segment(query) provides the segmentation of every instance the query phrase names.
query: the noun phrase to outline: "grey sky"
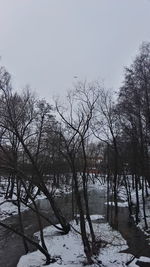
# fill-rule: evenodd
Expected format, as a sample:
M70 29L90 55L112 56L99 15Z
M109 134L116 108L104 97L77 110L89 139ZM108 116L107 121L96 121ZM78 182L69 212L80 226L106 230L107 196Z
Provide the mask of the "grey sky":
M106 86L116 88L120 86L123 75L123 66L129 65L132 61L137 52L142 41L150 41L150 2L147 0L0 0L0 46L1 64L6 66L13 77L14 84L19 88L28 84L37 91L39 95L48 99L54 94L61 94L67 89L71 88L76 79L73 77L77 75L79 80L89 79L89 81L98 79L103 80Z

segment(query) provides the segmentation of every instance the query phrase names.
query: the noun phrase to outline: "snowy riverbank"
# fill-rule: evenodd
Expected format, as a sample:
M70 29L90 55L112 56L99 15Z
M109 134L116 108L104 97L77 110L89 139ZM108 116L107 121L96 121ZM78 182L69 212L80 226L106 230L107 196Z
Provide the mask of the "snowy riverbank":
M44 229L44 234L49 253L56 259L56 262L47 266L58 267L62 266L69 267L82 267L86 262L80 235L77 234L73 229L66 235L61 235L55 231L55 229L51 226ZM95 263L91 267L101 266L108 267L125 266L126 263L132 259L132 255L126 253L120 252L128 248L127 247L126 242L119 233L111 228L108 223L100 223L102 224L97 223L97 219L99 219L99 215L93 215L92 218L95 231L98 240L102 239L102 247L98 256L94 258ZM43 266L45 262L42 254L38 250L21 257L17 267L39 267ZM127 266L133 267L137 267L136 263L137 259L135 258L133 262ZM74 228L79 231L79 226L76 225L75 222L71 222ZM145 260L146 262L150 261L148 258L142 257L142 260ZM38 236L38 233L35 234Z
M131 267L137 267L136 262L141 260L142 261L149 262L150 258L142 257L140 259L134 258L132 254L123 253L128 247L125 241L119 232L114 230L110 227L108 223L99 223L98 219L102 220L105 217L102 215L91 215L96 235L97 238L102 240L102 247L99 254L95 259L95 264L93 264L93 267L100 266L110 267L121 266L125 266L126 263L131 262L128 266ZM60 266L73 267L77 266L80 267L86 262L80 235L78 235L72 228L68 235L64 236L58 234L52 226L51 226L44 229L44 233L46 242L49 252L52 257L56 258L56 262L50 265L56 267ZM43 266L44 263L43 256L39 251L23 256L20 260L17 267L36 267ZM96 190L100 192L102 190L106 191L106 184L102 185L98 182L98 183L89 185L89 190L92 189ZM127 200L126 193L122 188L120 191L120 197L123 202L121 203L122 207L127 207ZM79 231L79 226L76 225L74 221L70 223L74 225L72 226ZM134 200L134 193L132 197Z
M123 238L120 233L114 230L110 227L108 223L99 223L98 219L103 220L104 216L102 215L92 215L91 218L93 222L95 231L97 238L102 240L102 247L99 254L95 260L95 264L92 266L104 266L108 267L123 266L134 257L130 254L120 252L128 248L126 242ZM73 267L77 266L80 267L86 262L83 249L80 235L78 235L72 228L68 235L63 236L57 233L54 228L51 226L44 229L44 233L47 246L50 253L52 257L56 258L56 262L50 265L56 267L60 266ZM38 267L43 266L44 262L44 256L38 251L37 251L21 257L17 267ZM10 201L4 199L4 195L0 195L0 201L1 205L0 206L1 220L14 215L18 213L17 206ZM106 184L102 185L98 182L94 184L89 184L89 190L93 189L99 192L99 194L102 189L105 193L107 188ZM120 204L123 208L127 206L127 200L126 193L123 187L120 189L119 196L122 201ZM69 190L66 191L61 189L56 191L57 196L65 194L70 192ZM143 227L142 214L142 199L140 196L141 216L141 221L139 227ZM137 259L136 258L127 266L137 267L136 263ZM76 222L71 222L75 228L79 231L79 226L74 223ZM148 215L149 202L147 200L146 205L146 211ZM36 199L42 199L45 197L43 195L39 195ZM135 200L135 196L133 191L132 193L132 197L133 203ZM149 259L141 257L141 260L148 262ZM22 211L28 208L23 205L22 206ZM148 216L147 218L149 223L150 219ZM147 231L147 237L150 235ZM138 194L141 196L141 193Z

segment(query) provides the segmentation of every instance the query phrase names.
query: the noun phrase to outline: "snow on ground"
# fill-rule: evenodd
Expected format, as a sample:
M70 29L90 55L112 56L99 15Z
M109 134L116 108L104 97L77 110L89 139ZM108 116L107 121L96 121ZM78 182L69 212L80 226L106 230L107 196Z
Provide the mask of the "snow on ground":
M13 204L15 203L17 199L15 195L13 195L12 199L5 199L5 195L7 184L4 179L1 178L1 182L0 195L0 219L3 220L13 215L19 214L18 213L18 209L17 205ZM23 211L27 209L27 207L25 205L21 204L21 211Z
M1 177L1 181L0 196L0 219L3 220L11 216L18 214L18 210L17 205L14 204L16 200L16 196L14 194L12 198L13 199L5 199L5 194L7 186L7 181ZM64 195L62 194L67 194L71 193L72 187L69 185L61 185L60 188L54 188L53 191L54 197L58 197ZM89 186L90 189L94 188L99 190L99 187L100 183L98 182L94 184L92 182ZM36 199L39 200L45 199L46 197L43 193L39 193L41 194L37 195ZM28 207L21 203L21 210L22 212L28 209ZM106 184L101 186L101 190L106 188ZM34 193L36 194L37 190L36 186L34 189ZM49 185L50 187L49 191L53 190L51 188L51 185ZM31 202L31 201L27 203L30 204Z
M96 181L94 183L90 181L88 184L88 188L89 190L93 189L98 191L103 190L105 190L107 193L107 183L102 183L98 180L94 180Z
M127 201L123 202L118 202L117 205L119 207L128 207L128 205ZM107 205L107 204L111 206L111 205L114 206L115 206L115 203L113 202L107 202L109 203L105 202L105 205Z
M52 226L51 226L44 229L44 233L47 246L48 250L52 257L56 258L58 260L54 263L47 266L58 267L62 266L69 267L82 267L86 260L84 254L83 248L80 235L78 235L73 229L66 235L60 235L54 230ZM121 250L127 249L126 241L122 237L119 233L111 228L108 223L100 223L102 224L93 223L95 232L98 239L102 239L102 246L99 256L97 256L97 260L101 261L103 265L97 264L96 258L94 259L96 263L92 265L92 267L100 266L109 267L123 266L123 265L132 258L132 255L124 253L120 253ZM43 266L44 262L44 257L39 251L35 251L37 252L30 253L24 256L22 256L17 266L18 267L38 267ZM73 226L79 231L79 226L75 225L75 222L72 222ZM99 215L93 215L94 220L99 218ZM128 265L131 267L138 266L135 263ZM38 236L38 234L35 235Z
M0 216L1 220L3 220L10 216L11 216L15 214L17 214L18 208L17 210L17 206L16 206L11 202L9 202L3 199L5 198L1 197L0 198Z
M150 189L148 189L149 197L148 196L145 200L146 219L147 219L148 228L146 231L145 228L144 218L143 209L142 194L142 190L139 190L139 196L140 206L140 210L139 214L140 222L139 221L138 226L143 232L144 230L145 235L147 236L149 240L149 245L150 243ZM135 192L132 192L132 200L135 205L136 202L136 197Z
M14 193L12 199L10 198L6 199L5 196L7 185L7 184L6 180L1 177L0 197L0 219L3 220L11 216L18 214L18 208L15 204L17 200L17 198L15 194ZM65 193L66 194L71 191L69 191L68 187L66 192L65 189L66 191L66 186L65 188L61 188L54 190L55 196L56 197L58 197ZM39 193L41 194L37 195L36 199L41 200L46 198L46 197L43 193ZM22 203L20 203L22 212L28 209L30 209ZM34 189L34 194L36 194L37 190L36 186ZM31 204L31 201L28 201L28 204ZM16 189L14 191L16 194Z
M18 209L17 205L13 204L13 201L12 203L11 199L6 200L6 199L3 198L5 197L0 197L0 219L3 220L13 215L19 214L18 213ZM25 205L21 204L21 211L23 211L27 209L28 209Z
M79 267L83 266L83 262L86 261L80 236L72 229L69 234L64 236L60 235L51 226L44 229L44 232L47 246L50 253L53 257L58 258L56 263L49 265L55 267L61 266L72 267ZM91 219L92 219L97 236L103 240L103 248L101 248L98 258L102 263L104 267L108 267L125 266L125 263L132 259L132 255L124 253L119 252L127 248L126 242L118 232L113 230L107 223L98 223L98 220L104 218L103 215L91 215ZM44 262L44 257L39 251L35 251L37 252L30 253L24 256L22 256L17 266L18 267L38 267L43 266ZM17 206L13 204L10 200L6 200L2 191L0 194L0 212L1 220L18 213ZM125 188L121 187L119 191L119 198L123 201L118 204L122 207L127 207L127 198ZM102 190L106 191L107 186L106 184L102 184L97 180L95 184L91 182L89 186L89 190L93 189L96 190ZM144 222L142 219L143 216L142 211L142 193L143 192L139 191L140 199L140 207L141 221L138 226L142 229L144 228ZM150 198L146 202L146 208L147 220L150 228ZM58 196L66 193L62 188L55 191ZM137 267L136 263L137 259L135 259L127 266L132 267ZM132 200L135 204L135 193L136 192L132 191ZM148 258L141 257L139 260L148 262ZM36 199L41 199L45 198L45 196L41 194ZM22 211L28 208L23 205L21 205ZM78 231L78 226L73 223L73 224ZM92 267L98 266L95 262ZM68 188L67 192L69 193L71 192ZM150 235L147 233L148 237Z
M90 217L92 221L97 220L104 219L104 215L90 215Z

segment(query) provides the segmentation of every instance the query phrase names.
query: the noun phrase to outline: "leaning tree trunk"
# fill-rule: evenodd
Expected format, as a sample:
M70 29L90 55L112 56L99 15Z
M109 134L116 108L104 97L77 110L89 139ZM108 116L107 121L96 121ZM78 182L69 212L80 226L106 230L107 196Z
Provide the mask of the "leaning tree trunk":
M80 193L79 190L78 182L77 177L77 175L74 169L73 172L73 178L74 182L75 194L77 204L80 216L80 225L82 240L84 248L84 250L88 263L88 264L92 264L93 262L92 257L91 259L92 253L92 252L89 241L87 236L86 229L85 220L84 215L83 206Z

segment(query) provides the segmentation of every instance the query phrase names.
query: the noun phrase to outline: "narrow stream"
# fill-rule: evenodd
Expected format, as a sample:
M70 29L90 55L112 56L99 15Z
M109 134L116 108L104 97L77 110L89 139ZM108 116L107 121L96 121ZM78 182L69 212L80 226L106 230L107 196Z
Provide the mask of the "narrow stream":
M125 252L133 254L137 258L141 256L150 257L150 247L143 232L137 227L135 225L133 218L129 218L128 214L128 208L122 207L124 208L119 207L118 210L118 215L116 218L114 208L113 206L111 214L109 214L109 220L108 218L109 223L114 229L119 231L125 240L127 241L128 249L127 249L122 252Z
M118 213L118 218L114 217L114 213L113 208L109 217L109 221L113 228L118 230L122 235L127 242L129 247L126 252L130 253L136 256L145 256L150 257L150 247L145 239L144 234L135 226L133 222L129 222L128 215L128 208L119 208ZM16 267L20 257L25 254L23 245L22 244L22 239L15 234L1 227L0 228L0 267ZM89 200L90 214L99 214L105 216L104 222L106 222L107 212L107 208L105 204L106 200L105 192L103 191L100 192L92 188L89 193ZM37 222L36 215L30 210L23 212L23 220L27 235L33 236L33 234L39 230ZM72 209L71 206L71 195L69 194L62 197L57 198L56 202L57 202L62 212L68 220L71 220ZM56 223L56 221L47 199L42 200L38 200L37 202L41 212L46 215L50 217L53 222ZM19 228L18 215L9 218L4 221L13 227ZM47 222L43 221L43 227L47 226ZM30 248L32 252L34 249L31 245Z

